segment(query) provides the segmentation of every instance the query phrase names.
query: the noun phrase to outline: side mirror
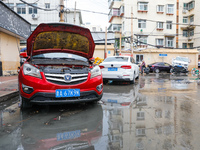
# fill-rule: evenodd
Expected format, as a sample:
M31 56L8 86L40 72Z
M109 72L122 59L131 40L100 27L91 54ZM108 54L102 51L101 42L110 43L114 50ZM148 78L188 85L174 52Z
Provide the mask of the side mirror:
M89 59L89 61L92 65L95 61L95 58L93 57Z
M23 52L21 53L20 54L20 58L28 58L27 52Z

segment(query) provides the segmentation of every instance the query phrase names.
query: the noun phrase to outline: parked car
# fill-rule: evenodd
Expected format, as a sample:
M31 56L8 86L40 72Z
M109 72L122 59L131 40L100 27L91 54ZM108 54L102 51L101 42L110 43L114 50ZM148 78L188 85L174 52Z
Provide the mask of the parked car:
M188 71L189 73L188 68L190 61L188 57L184 57L178 56L175 58L173 58L172 63L172 68L170 72L173 73L177 74L178 73L188 73Z
M165 62L154 62L156 63L149 64L148 67L150 68L150 72L154 72L158 73L162 71L168 72L169 73L172 67L171 65Z
M34 31L30 36L27 41L27 54L28 58L20 68L19 77L19 90L20 94L21 108L25 108L30 106L34 103L39 104L58 104L80 102L86 102L97 101L101 99L103 92L103 83L101 71L99 66L93 64L90 60L92 58L95 46L93 39L89 30L85 28L73 25L61 23L54 23L50 24L40 24Z
M136 80L139 76L139 68L137 64L136 66L134 59L130 56L109 56L111 57L107 57L99 66L101 68L104 82L107 82L108 80L121 81L129 81L133 83L135 82L135 78Z

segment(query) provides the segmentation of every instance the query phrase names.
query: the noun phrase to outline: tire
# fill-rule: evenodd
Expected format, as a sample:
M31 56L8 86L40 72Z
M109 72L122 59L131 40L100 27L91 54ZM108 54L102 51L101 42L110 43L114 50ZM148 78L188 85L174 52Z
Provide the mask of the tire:
M108 80L103 80L103 84L107 84L108 82Z
M135 82L135 75L133 75L133 80L129 82L132 84L136 83Z
M139 74L140 76L139 72L138 75L136 78L138 81L139 77Z
M159 73L161 71L159 69L155 69L155 73Z
M20 96L19 99L20 97L20 108L23 110L29 108L33 107L32 106L30 102L24 98Z

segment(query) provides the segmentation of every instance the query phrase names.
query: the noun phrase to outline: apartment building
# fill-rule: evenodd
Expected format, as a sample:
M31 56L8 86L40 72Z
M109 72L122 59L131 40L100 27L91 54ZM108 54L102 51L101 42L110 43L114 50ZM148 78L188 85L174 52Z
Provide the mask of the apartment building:
M190 0L162 0L164 1L155 0L108 0L108 4L110 11L108 20L110 24L109 29L110 31L114 31L119 35L119 31L121 31L123 39L122 40L122 47L125 49L130 49L130 43L131 29L132 27L134 43L137 49L142 48L168 47L166 48L192 48L200 46L200 40L198 31L200 28L200 20L199 11L200 1Z
M30 4L32 4L30 5L26 4L19 0L3 0L3 2L13 10L18 13L18 14L29 22L31 23L31 30L33 31L40 23L59 22L59 13L60 9L59 4L60 6L60 1L43 0L37 1L33 0L25 1ZM32 5L35 6L35 7L30 6Z

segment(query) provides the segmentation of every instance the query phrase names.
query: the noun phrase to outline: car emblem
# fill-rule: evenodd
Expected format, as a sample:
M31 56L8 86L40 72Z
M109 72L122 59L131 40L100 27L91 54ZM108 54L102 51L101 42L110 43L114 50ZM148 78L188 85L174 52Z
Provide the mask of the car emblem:
M70 82L72 78L70 74L65 74L64 77L65 81Z

